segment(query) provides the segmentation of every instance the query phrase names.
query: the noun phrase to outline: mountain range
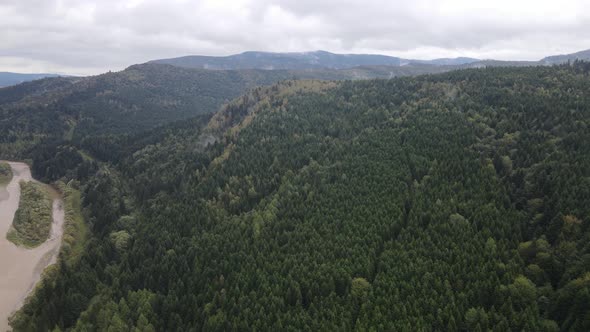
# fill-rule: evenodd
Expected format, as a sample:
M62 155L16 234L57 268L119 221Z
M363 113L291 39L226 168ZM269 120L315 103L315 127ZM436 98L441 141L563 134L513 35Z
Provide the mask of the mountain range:
M294 53L247 52L234 55L217 57L211 56L194 55L165 59L154 60L149 62L160 64L168 64L181 67L218 70L254 69L275 70L279 69L292 70L343 69L366 66L381 66L400 67L409 65L452 66L456 68L494 66L524 66L561 64L569 61L590 59L590 50L564 55L551 56L535 61L505 61L489 59L478 59L466 57L448 58L425 60L405 59L391 56L370 54L337 54L319 50L321 51Z
M446 58L430 60L413 60L390 56L371 54L337 54L321 50L312 52L283 53L261 52L246 52L234 55L218 57L194 55L168 59L153 60L152 63L169 64L183 67L220 70L237 69L259 69L272 70L281 69L304 70L324 68L333 69L343 69L364 66L403 66L409 64L448 65L462 65L479 61L478 59L462 57L458 58Z
M193 55L148 61L151 64L165 64L178 67L211 70L245 70L249 69L305 71L304 76L321 76L307 78L322 78L326 70L350 70L346 72L340 72L338 75L345 79L392 78L390 77L442 72L455 69L474 68L497 66L528 66L562 64L569 61L590 59L590 49L570 54L549 56L537 61L507 61L488 59L483 60L469 57L441 58L429 60L405 59L392 56L373 54L338 54L320 50L311 52L289 52L279 53L250 51L228 56L211 56ZM0 88L43 78L63 76L55 74L43 73L28 74L8 72L0 72ZM322 73L310 74L309 71L325 71ZM338 79L330 76L325 79Z

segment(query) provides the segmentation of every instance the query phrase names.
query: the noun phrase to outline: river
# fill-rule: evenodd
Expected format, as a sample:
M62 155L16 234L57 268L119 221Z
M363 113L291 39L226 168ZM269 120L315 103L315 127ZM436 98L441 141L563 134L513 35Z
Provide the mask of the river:
M49 186L53 199L53 221L49 239L41 245L33 249L27 249L18 247L6 239L6 234L10 228L15 213L18 207L20 196L19 181L37 181L32 178L30 170L26 164L17 162L8 162L12 168L14 177L8 185L0 185L0 331L9 331L8 319L14 312L20 308L39 280L44 269L48 266L56 262L63 232L64 214L62 197Z

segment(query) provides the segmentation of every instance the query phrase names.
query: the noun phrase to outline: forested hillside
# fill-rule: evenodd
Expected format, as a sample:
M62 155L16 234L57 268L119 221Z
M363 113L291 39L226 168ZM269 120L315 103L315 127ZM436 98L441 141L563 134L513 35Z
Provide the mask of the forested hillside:
M0 90L0 112L2 119L0 126L0 151L4 154L25 151L36 144L61 140L82 145L84 139L108 141L114 136L139 132L170 122L216 111L221 104L258 85L268 84L290 77L285 73L265 73L253 71L233 72L217 72L198 70L189 70L161 65L137 65L116 73L110 73L88 78L65 78L47 79L30 82Z
M109 149L88 148L95 160L91 169L80 160L72 162L67 173L52 173L58 163L43 163L55 156L48 146L37 146L33 170L52 178L76 179L81 182L85 217L92 235L78 261L60 260L58 276L46 280L12 321L15 330L131 331L214 331L237 330L296 331L464 331L590 331L590 86L590 63L578 63L554 67L473 69L419 77L361 81L288 81L252 90L215 112L111 141Z
M114 148L113 142L125 141L132 135L169 123L217 111L223 104L257 86L269 85L286 79L311 79L334 80L384 78L413 75L451 70L450 66L430 66L426 65L397 67L377 66L336 70L328 69L306 70L236 70L218 71L182 68L159 64L143 64L132 66L123 71L82 78L66 77L44 79L0 89L0 154L5 158L21 158L51 151L55 155L57 150L68 157L54 163L60 167L77 162L81 157L68 152L81 148L98 153ZM37 174L48 179L56 178L43 174Z

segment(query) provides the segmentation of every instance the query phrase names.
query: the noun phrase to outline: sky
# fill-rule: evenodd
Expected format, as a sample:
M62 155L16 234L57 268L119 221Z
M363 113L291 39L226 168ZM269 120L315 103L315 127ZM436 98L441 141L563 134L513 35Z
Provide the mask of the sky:
M549 55L570 53L590 48L590 0L366 0L99 0L0 0L0 71L55 73L77 75L88 75L123 69L130 65L155 59L191 55L226 55L250 51L295 52L322 50L338 53L375 53L415 59L464 56L485 59L514 60L538 60Z

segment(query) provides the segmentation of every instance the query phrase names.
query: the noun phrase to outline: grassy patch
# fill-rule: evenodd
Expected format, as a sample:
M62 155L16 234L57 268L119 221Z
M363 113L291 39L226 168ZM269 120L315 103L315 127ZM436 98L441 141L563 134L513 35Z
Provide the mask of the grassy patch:
M73 181L67 184L60 182L56 184L63 196L65 220L64 221L64 231L60 255L61 259L63 259L70 265L78 260L84 248L84 244L88 234L88 229L83 219L81 209L81 200L80 191L76 189Z
M52 200L47 190L43 184L32 182L20 182L21 192L19 206L15 214L12 226L7 235L7 239L19 246L31 247L35 247L46 241L50 233L52 221Z
M0 184L6 184L10 182L13 176L12 169L10 165L8 163L0 162Z

